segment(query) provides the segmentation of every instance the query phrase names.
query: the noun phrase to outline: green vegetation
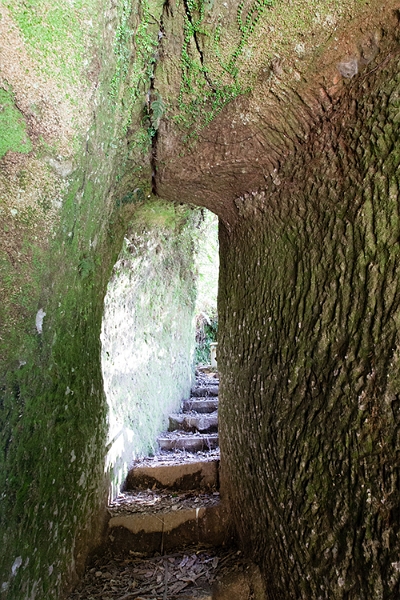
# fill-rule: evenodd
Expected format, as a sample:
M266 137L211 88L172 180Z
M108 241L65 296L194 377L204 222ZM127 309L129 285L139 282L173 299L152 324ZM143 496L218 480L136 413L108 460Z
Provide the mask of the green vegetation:
M217 342L218 326L218 315L216 309L208 314L202 312L196 315L196 336L195 359L195 364L201 364L206 365L210 364L210 343Z
M238 96L248 92L250 88L243 86L239 79L238 59L246 46L266 8L273 6L275 0L256 0L244 16L244 0L239 5L237 11L238 40L235 46L231 48L226 56L221 47L221 33L223 26L222 16L213 33L208 30L205 23L206 12L210 5L205 0L182 0L185 8L184 21L184 39L181 56L182 81L178 101L179 112L175 117L176 123L192 128L195 121L196 129L189 134L189 138L196 137L198 131L211 122L224 106ZM212 51L218 61L219 68L212 67L212 63L207 64L206 58L201 48L201 37L212 39Z
M32 149L32 144L27 134L25 120L22 114L17 108L14 103L14 97L11 91L0 88L0 159L4 156L8 150L23 153L29 153Z
M120 22L116 31L114 45L114 53L117 59L115 71L111 81L110 92L111 98L115 100L119 96L123 101L120 107L123 111L122 118L122 131L125 136L132 123L132 113L137 102L141 102L140 109L142 113L145 94L150 99L151 78L153 77L156 63L158 59L157 52L159 26L157 20L161 14L163 4L146 0L142 0L139 5L140 17L140 23L133 25L132 3L128 0L123 0L118 5ZM140 125L135 136L135 144L145 152L147 152L151 143L151 138L158 126L159 119L164 111L160 113L161 105L157 107L158 99L157 97L146 110L152 122L149 127L145 122ZM160 117L155 117L156 123L153 123L152 112L158 113ZM140 130L142 126L146 128L146 136ZM135 32L132 30L136 26Z
M210 364L210 343L217 341L218 323L217 301L218 289L219 265L218 220L214 214L206 210L202 210L202 220L196 232L196 265L197 287L196 314L196 332L195 363Z
M238 6L237 16L237 20L240 33L240 41L237 47L234 51L227 66L227 70L237 77L238 71L236 64L237 59L244 49L255 29L266 8L274 6L274 0L256 0L249 8L245 16L244 13L245 0L241 0Z
M153 135L159 129L160 121L163 116L165 112L165 105L162 100L161 96L157 93L155 93L155 99L151 103L151 114L150 116L151 120L151 124Z
M110 95L115 99L123 81L127 77L131 55L131 41L133 33L129 23L132 10L132 3L128 0L123 0L118 5L120 16L120 22L115 33L114 52L117 58L115 72L111 81L110 90Z
M162 3L158 2L151 3L151 0L142 0L140 4L141 12L141 18L136 31L135 40L135 59L129 86L132 100L135 100L149 90L151 77L154 73L154 68L157 61L157 53L159 25L156 19L160 19L162 10Z

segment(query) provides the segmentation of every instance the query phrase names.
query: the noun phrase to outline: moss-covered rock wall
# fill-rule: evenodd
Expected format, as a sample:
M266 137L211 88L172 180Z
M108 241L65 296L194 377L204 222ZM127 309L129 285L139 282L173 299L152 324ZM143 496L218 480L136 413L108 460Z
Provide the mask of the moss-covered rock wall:
M194 250L200 240L194 238L194 227L199 224L199 211L187 207L154 201L139 208L124 239L124 245L114 269L106 294L102 331L102 362L105 390L109 408L109 447L106 464L112 471L112 489L117 491L126 477L127 469L136 457L155 452L157 434L168 427L167 414L179 411L181 400L189 397L193 374L194 328L194 312L196 293Z
M0 594L8 600L57 598L75 577L101 529L101 516L110 483L105 467L108 447L108 410L102 380L100 336L107 285L135 213L156 194L168 201L188 202L211 208L222 219L226 241L241 221L246 220L249 232L260 230L264 205L258 205L259 192L281 184L297 153L332 120L343 97L355 99L351 109L357 113L358 99L351 93L356 82L366 107L373 91L368 82L398 55L398 2L394 0L245 0L226 2L135 0L0 0L0 371L1 375L0 512ZM370 145L386 149L386 138L373 130L374 142L367 135L358 142L368 155ZM242 272L237 248L230 277L221 293L227 294ZM224 335L233 338L243 323L231 320ZM258 381L259 357L249 367L249 381ZM337 153L349 157L352 149L342 145L345 136L338 136ZM262 276L261 246L256 242L253 255ZM255 324L243 346L248 353L258 330ZM139 273L144 267L147 250L137 256ZM149 228L149 241L157 238L160 230ZM226 391L225 401L235 398ZM255 502L263 502L261 490ZM348 377L356 378L356 367Z
M156 70L156 86L170 108L170 119L162 122L158 141L156 190L171 199L179 186L183 196L216 210L221 220L221 256L219 353L220 387L220 431L223 477L242 545L262 567L268 599L307 598L395 598L399 595L398 394L398 298L397 281L398 161L397 140L399 15L396 2L318 1L214 3L189 2L174 5L175 19L166 23L165 59ZM175 20L182 18L180 63L167 58L178 33Z
M254 195L241 197L242 217L231 231L221 227L221 276L219 353L221 368L220 435L235 520L244 546L263 567L268 599L394 599L400 595L400 580L397 557L400 551L399 524L399 349L400 296L399 283L399 153L397 148L400 68L398 54L369 76L367 96L363 79L353 82L347 97L337 104L335 112L279 172L279 180L271 181ZM251 216L255 206L259 212L258 226Z
M98 541L102 531L102 515L108 496L111 476L106 463L109 417L103 386L100 337L106 288L135 210L150 198L152 185L152 134L145 98L151 83L159 26L149 14L157 19L162 8L156 3L98 0L83 0L67 3L57 0L4 2L0 3L0 140L0 325L0 393L0 594L3 599L58 598L81 570L88 552ZM178 377L176 385L177 400L187 384L190 355L186 344L186 370L182 367L184 383ZM181 247L185 274L178 270L183 281L187 275L191 249L188 244ZM136 441L138 453L145 445Z

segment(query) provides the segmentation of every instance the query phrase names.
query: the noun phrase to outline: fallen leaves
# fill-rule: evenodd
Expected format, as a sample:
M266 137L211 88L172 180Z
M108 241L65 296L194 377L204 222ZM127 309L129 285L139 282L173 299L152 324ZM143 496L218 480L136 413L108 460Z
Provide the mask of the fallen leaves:
M229 568L236 568L241 559L236 550L224 550L191 548L190 551L144 559L140 559L135 556L129 557L116 557L108 554L96 559L92 567L88 569L82 581L70 596L68 600L184 600L188 598L205 598L210 596L212 585L222 567Z
M197 505L206 506L213 506L219 503L219 492L207 493L199 493L197 490L181 492L179 493L166 490L147 490L139 490L129 491L122 493L109 505L108 509L110 516L115 516L123 514L144 513L149 513L153 514L170 510L178 510L192 508L197 508Z

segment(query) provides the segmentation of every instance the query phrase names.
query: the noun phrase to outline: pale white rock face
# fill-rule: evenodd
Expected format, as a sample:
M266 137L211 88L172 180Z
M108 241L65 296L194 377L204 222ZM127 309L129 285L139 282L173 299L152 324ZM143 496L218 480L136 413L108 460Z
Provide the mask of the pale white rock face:
M65 178L72 174L74 170L74 166L72 160L57 160L53 158L49 157L45 160L53 170L61 177Z
M347 60L343 61L338 65L338 69L341 75L345 78L351 78L358 74L358 60L355 58L350 58Z
M36 328L38 333L41 334L42 334L43 328L43 322L45 315L46 317L46 312L42 309L44 308L40 308L37 313L36 316Z

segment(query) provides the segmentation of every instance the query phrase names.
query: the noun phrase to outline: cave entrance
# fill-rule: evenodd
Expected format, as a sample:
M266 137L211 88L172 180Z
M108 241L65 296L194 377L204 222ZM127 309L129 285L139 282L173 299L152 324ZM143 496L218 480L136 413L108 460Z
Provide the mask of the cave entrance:
M189 397L196 365L203 366L210 362L210 344L215 343L218 324L217 305L218 271L218 224L216 216L204 209L153 199L138 209L124 238L123 245L108 285L105 301L101 336L102 346L102 368L105 391L109 408L109 431L107 469L110 473L112 484L111 495L117 494L134 459L156 451L156 437L167 428L168 414L179 411L182 400Z

